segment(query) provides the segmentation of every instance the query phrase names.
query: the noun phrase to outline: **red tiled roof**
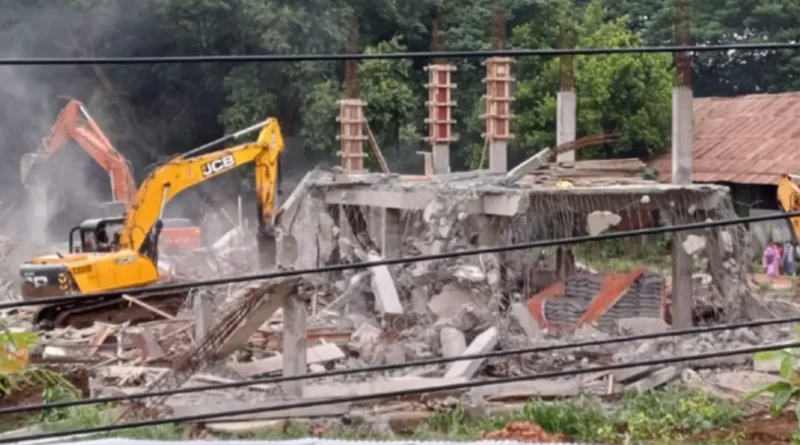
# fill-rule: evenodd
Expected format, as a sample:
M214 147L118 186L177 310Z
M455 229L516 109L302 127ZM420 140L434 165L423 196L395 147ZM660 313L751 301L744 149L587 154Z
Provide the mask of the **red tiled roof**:
M694 133L693 182L725 182L759 184L776 184L783 173L800 174L800 92L780 94L760 94L729 98L700 98L694 100ZM671 181L671 155L665 155L653 163L662 181Z

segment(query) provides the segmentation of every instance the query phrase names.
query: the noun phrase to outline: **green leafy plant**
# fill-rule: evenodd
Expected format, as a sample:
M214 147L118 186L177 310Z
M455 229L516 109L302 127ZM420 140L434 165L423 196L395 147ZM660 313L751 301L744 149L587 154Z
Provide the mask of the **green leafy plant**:
M28 362L28 351L38 343L38 334L31 332L13 332L4 321L0 321L0 393L8 394L14 391L18 391L24 387L41 386L48 388L58 387L64 391L79 392L67 379L57 373L37 366L31 366Z
M772 394L772 401L770 407L770 412L772 416L779 416L794 398L795 400L800 394L800 373L797 372L797 349L786 348L781 350L761 352L755 355L754 360L759 361L767 361L780 360L780 379L775 382L762 385L746 395L745 400L749 400L757 396L764 394ZM800 404L798 404L795 410L796 415L800 420Z
M640 395L627 395L620 417L625 419L626 429L632 440L653 440L661 438L673 441L687 434L694 434L721 426L731 424L741 419L742 413L733 405L715 398L703 391L678 391L669 390L661 392L652 392Z

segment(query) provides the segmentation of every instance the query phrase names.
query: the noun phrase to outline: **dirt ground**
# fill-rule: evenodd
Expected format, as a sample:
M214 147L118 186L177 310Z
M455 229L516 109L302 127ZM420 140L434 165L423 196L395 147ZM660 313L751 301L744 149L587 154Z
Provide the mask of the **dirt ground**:
M781 417L773 418L766 413L752 416L735 425L717 430L705 432L691 439L688 443L696 442L713 439L720 440L728 440L739 445L786 445L791 443L792 436L798 428L798 422L795 414L792 410L784 413Z
M552 435L547 433L538 425L528 422L509 422L503 430L486 433L483 435L483 439L503 441L504 440L526 442L537 442L546 443L551 442L555 443L559 442L563 442L567 440L566 436L560 434L556 435Z
M766 274L762 273L756 273L752 274L753 280L758 284L767 284L771 285L773 289L780 290L791 289L793 286L793 281L792 277L786 275L782 275L775 279L776 280L771 280Z

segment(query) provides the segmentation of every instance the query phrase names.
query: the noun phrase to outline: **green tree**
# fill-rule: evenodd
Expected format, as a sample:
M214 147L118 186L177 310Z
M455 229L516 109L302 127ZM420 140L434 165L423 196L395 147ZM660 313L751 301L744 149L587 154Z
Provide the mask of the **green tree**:
M360 63L358 73L360 97L367 102L366 116L381 148L388 160L394 160L395 167L407 167L413 164L416 158L415 149L421 138L416 122L422 122L422 117L424 98L422 89L416 87L412 81L412 60L367 60ZM395 36L390 40L379 43L373 47L368 47L365 53L407 52L407 47L400 43L400 36ZM370 159L370 165L375 165Z
M670 124L672 71L670 55L664 54L630 55L619 54L606 56L579 56L575 58L575 84L577 96L577 125L578 137L598 133L620 133L619 141L604 147L581 150L579 157L610 158L632 156L652 156L667 148ZM556 93L558 89L558 73L559 61L554 59L537 69L535 65L530 70L518 71L519 84L517 92L519 102L527 105L519 107L518 131L521 150L528 155L555 143ZM579 47L636 47L642 44L642 37L628 28L628 18L624 16L610 20L606 19L606 12L599 0L594 0L587 6L577 27L577 42ZM514 30L514 38L517 46L530 47L553 35L552 30L542 35L542 31L524 25Z
M800 3L792 0L774 0L767 2L752 0L744 0L733 2L729 0L710 0L701 2L691 2L691 30L694 43L699 44L788 42L800 40ZM800 58L796 51L760 51L756 52L714 52L695 54L694 59L694 88L696 96L730 96L762 92L775 93L800 89ZM662 6L643 35L650 44L667 44L672 42L674 25L674 0L663 0Z

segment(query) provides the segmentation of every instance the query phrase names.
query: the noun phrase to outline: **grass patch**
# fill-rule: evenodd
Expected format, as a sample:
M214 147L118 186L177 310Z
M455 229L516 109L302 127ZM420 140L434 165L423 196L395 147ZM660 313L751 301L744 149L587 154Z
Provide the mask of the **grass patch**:
M676 443L705 430L732 425L742 419L742 414L734 405L714 398L701 391L692 392L669 390L648 393L643 395L627 395L619 402L610 404L594 398L578 398L552 402L532 400L521 410L506 416L476 420L461 406L435 414L408 434L401 436L407 438L437 440L479 440L484 433L503 429L510 420L535 423L551 434L565 434L570 440L601 443ZM293 422L288 422L253 434L237 435L219 435L221 439L273 440L317 436L353 440L364 439L383 440L391 438L391 434L376 433L371 425L335 425L328 428ZM104 406L82 406L48 410L30 422L44 431L64 431L109 424L113 421L114 411ZM119 437L156 440L182 440L183 429L172 424L152 427L116 431L94 436L98 438Z
M606 404L597 399L585 398L553 402L534 400L527 404L522 411L505 417L473 421L461 407L435 416L415 430L415 436L465 440L479 439L484 432L502 429L509 421L523 421L537 424L550 434L565 434L573 440L607 443L618 443L627 439L633 442L666 443L678 441L702 431L734 424L742 418L742 413L732 404L713 398L702 392L663 391L634 396L626 396L622 403L614 405Z
M114 420L114 411L100 406L79 406L55 409L46 411L43 415L41 421L34 424L40 427L44 432L66 431L112 424ZM180 440L183 436L183 429L175 425L158 425L156 426L113 431L106 433L99 433L93 437L98 438L123 437L125 438L149 440Z
M114 410L104 405L85 405L45 410L38 416L33 417L29 422L28 426L35 427L44 432L70 431L112 424L115 417ZM98 438L121 437L134 439L155 440L181 440L184 431L176 425L167 424L148 427L114 431L106 433L98 433L93 437ZM43 394L42 400L46 403L75 400L81 396L75 392L61 387L47 388Z

